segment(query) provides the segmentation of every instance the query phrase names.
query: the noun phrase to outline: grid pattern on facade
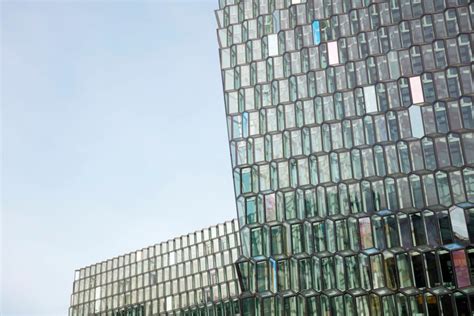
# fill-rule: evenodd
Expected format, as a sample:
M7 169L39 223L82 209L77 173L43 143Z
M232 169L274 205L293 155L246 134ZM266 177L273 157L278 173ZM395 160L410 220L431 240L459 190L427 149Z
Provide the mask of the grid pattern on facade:
M77 270L71 298L70 316L96 315L113 316L173 315L186 310L207 309L211 310L215 308L232 311L237 310L239 305L234 302L240 293L233 262L237 260L240 253L240 245L237 221L234 220L193 233Z
M473 44L474 3L464 0L391 0L387 1L333 0L221 0L216 12L226 113L243 255L236 264L242 289L242 310L243 314L284 315L401 315L418 314L470 315L474 308L474 196Z

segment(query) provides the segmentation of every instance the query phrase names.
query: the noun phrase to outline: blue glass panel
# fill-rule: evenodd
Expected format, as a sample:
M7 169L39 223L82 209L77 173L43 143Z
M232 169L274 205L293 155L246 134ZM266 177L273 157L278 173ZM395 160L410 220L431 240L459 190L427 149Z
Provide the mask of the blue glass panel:
M391 211L387 209L384 209L376 213L379 215L382 216L392 214L392 212Z
M320 23L318 20L314 20L312 24L313 36L313 41L315 45L319 45L321 41L320 27Z
M251 183L251 170L248 168L242 170L242 193L247 193L251 191L252 190Z
M445 248L449 250L455 250L463 248L463 245L458 243L452 243L450 244L444 245L444 249Z
M248 128L249 116L248 112L244 112L242 116L242 130L243 128L242 135L243 133L242 137L248 137Z
M424 135L423 122L422 118L421 109L419 106L412 105L409 109L410 120L412 132L412 137L422 138Z
M273 274L273 291L276 292L277 292L277 264L275 260L276 259L270 258L271 270L272 268Z
M370 248L363 251L365 252L365 253L369 255L379 252L378 251L376 248Z

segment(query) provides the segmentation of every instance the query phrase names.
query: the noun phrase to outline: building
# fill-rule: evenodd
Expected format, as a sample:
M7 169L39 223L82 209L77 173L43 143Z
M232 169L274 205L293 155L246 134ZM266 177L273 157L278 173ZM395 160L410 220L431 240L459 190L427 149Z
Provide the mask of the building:
M466 0L222 0L216 13L226 112L243 256L236 262L241 288L241 310L244 315L470 315L474 310L474 194L473 45L474 2Z
M177 315L184 312L191 314L210 312L231 315L237 314L239 306L238 301L239 288L233 262L237 260L240 247L237 221L233 220L133 252L76 270L69 312L70 316L96 315L105 316Z
M71 301L70 315L355 315L472 315L474 311L474 87L473 79L474 2L465 0L220 0L216 12L225 103L238 219L81 269L77 271Z

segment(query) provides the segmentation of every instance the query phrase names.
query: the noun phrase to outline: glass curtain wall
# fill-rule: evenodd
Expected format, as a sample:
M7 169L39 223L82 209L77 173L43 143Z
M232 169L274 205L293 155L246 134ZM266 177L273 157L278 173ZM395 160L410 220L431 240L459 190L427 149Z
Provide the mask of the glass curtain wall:
M240 291L233 262L237 260L240 253L240 245L237 220L233 220L133 252L76 270L69 312L69 316L84 316L88 315L105 316L140 316L163 315L236 315L240 313L238 299Z
M243 256L236 262L241 290L241 310L244 315L455 315L471 315L474 309L474 198L473 42L474 4L467 0L220 0L216 12L226 115Z

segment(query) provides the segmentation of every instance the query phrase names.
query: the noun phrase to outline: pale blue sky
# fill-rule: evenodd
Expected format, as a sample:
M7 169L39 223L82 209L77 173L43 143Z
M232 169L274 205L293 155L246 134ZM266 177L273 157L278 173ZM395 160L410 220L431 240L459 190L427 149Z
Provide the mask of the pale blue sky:
M235 211L219 65L214 13L218 1L88 1L1 1L1 42L2 170L1 257L2 269L0 314L4 316L21 315L66 315L75 269L233 218Z

